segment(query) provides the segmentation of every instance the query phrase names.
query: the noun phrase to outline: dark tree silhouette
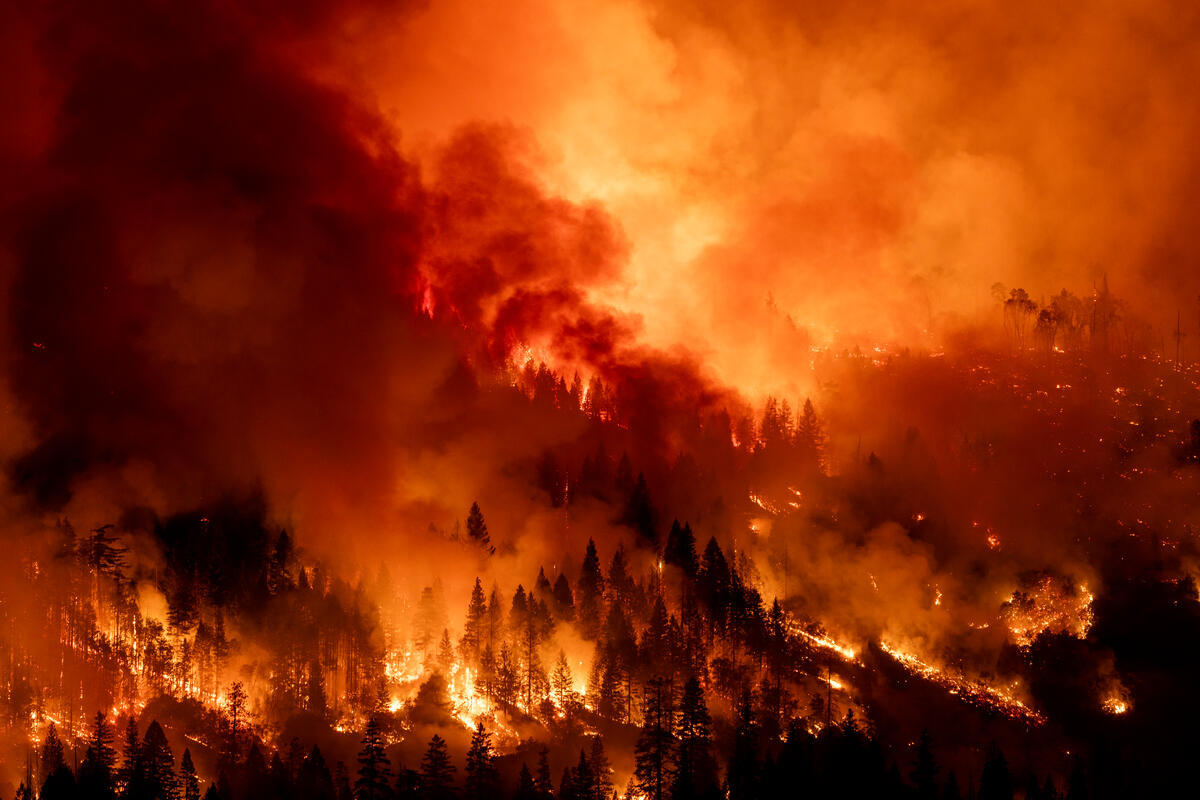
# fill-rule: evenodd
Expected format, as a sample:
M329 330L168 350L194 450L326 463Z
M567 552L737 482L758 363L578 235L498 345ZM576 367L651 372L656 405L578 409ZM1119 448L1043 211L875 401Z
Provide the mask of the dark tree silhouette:
M717 767L712 751L711 720L700 683L694 676L686 681L681 698L675 732L678 743L671 787L671 800L716 800L720 795Z
M93 720L92 728L83 762L80 767L78 781L80 795L87 800L111 800L115 795L115 787L117 754L113 744L114 734L103 712L97 712Z
M200 795L198 777L191 757L190 750L185 748L180 766L179 775L183 800L199 800Z
M441 737L435 734L432 738L421 762L421 783L422 797L426 800L447 800L455 796L453 784L455 769L448 755L446 743Z
M386 754L380 723L376 717L371 717L367 723L357 760L359 765L357 778L355 784L355 797L359 800L386 800L391 794L391 775L390 762Z
M915 748L914 759L910 775L910 780L916 791L917 797L921 800L937 800L938 786L937 779L938 767L932 751L930 735L927 730L922 730Z
M499 790L499 780L495 765L495 757L491 745L491 735L485 728L482 722L478 722L467 753L464 790L464 797L470 800L493 800Z
M650 800L663 800L669 788L669 779L673 766L672 761L674 718L673 700L670 686L664 678L651 678L643 690L643 722L635 750L635 764L634 779L636 787Z
M490 554L495 552L495 548L491 545L489 532L480 508L477 502L473 502L468 515L466 526L469 539L481 548Z
M755 720L750 694L746 691L738 707L734 742L728 765L726 781L729 800L753 800L759 796L760 770L759 758L758 727Z
M983 768L980 781L979 800L1013 800L1013 788L1011 776L1006 758L994 742L989 748L988 756Z
M669 532L663 555L664 563L679 567L687 576L694 577L698 568L698 560L694 535L689 524L685 524L681 527L677 519L673 521Z

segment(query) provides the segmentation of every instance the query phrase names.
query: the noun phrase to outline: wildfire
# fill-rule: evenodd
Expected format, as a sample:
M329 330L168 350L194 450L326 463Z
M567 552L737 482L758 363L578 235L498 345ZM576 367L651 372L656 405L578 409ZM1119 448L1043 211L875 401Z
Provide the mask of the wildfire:
M969 702L1001 713L1010 718L1035 725L1046 723L1046 717L1015 696L1016 682L1002 688L991 686L983 682L952 674L931 664L915 655L881 640L879 644L881 650L909 671L946 689L950 694L957 695Z
M815 634L805 630L794 622L791 627L791 634L800 636L816 646L836 653L848 662L857 662L857 653L855 649L840 643L825 634Z
M1102 704L1103 709L1108 713L1114 715L1121 715L1126 713L1129 708L1128 702L1119 696L1110 696L1105 698Z
M1004 605L1002 614L1014 643L1021 647L1029 647L1042 632L1067 633L1078 638L1084 638L1090 629L1094 618L1092 607L1094 596L1085 585L1074 586L1068 582L1046 575L1026 591L1017 589Z

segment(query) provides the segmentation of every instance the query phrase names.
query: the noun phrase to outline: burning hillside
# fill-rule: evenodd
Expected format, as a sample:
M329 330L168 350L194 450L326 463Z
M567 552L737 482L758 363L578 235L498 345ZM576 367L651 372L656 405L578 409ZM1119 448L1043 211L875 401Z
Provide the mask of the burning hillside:
M1200 641L1200 368L1196 359L1195 114L1189 84L1200 20L1167 4L1116 3L1085 13L1010 2L957 11L759 3L727 8L651 2L525 0L504 7L377 0L179 4L61 0L0 10L8 119L0 138L1 407L0 794L17 797L176 800L445 798L751 800L799 795L990 800L1162 796L1188 762Z

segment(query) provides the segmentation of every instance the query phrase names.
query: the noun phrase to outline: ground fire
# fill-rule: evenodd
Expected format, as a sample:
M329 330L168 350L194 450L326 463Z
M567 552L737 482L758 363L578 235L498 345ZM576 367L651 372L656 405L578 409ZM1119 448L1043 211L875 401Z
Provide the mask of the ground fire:
M519 0L491 7L454 0L154 3L53 1L0 9L0 59L6 68L0 180L0 797L93 800L743 800L838 797L925 800L1092 800L1174 796L1188 784L1200 698L1200 279L1198 114L1191 77L1200 61L1200 14L1163 1L1068 9L1027 2L948 5Z

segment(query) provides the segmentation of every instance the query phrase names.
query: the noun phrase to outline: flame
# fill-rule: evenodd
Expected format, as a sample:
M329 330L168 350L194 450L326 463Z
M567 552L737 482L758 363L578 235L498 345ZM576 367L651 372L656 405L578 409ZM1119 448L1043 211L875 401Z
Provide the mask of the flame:
M1076 587L1050 576L1043 577L1029 592L1015 591L1005 604L1003 614L1013 640L1019 647L1029 647L1043 632L1066 633L1083 639L1091 628L1094 617L1092 606L1094 596L1084 584Z
M991 686L979 680L973 680L946 672L915 655L885 641L881 640L879 644L881 650L911 672L944 688L951 694L960 696L969 702L1001 713L1010 718L1038 726L1046 722L1046 717L1018 698L1013 692L1019 684L1015 681L1005 687Z
M791 634L800 636L816 646L836 653L848 662L857 662L857 653L855 649L847 645L840 643L825 634L815 634L805 630L796 623L791 623Z

